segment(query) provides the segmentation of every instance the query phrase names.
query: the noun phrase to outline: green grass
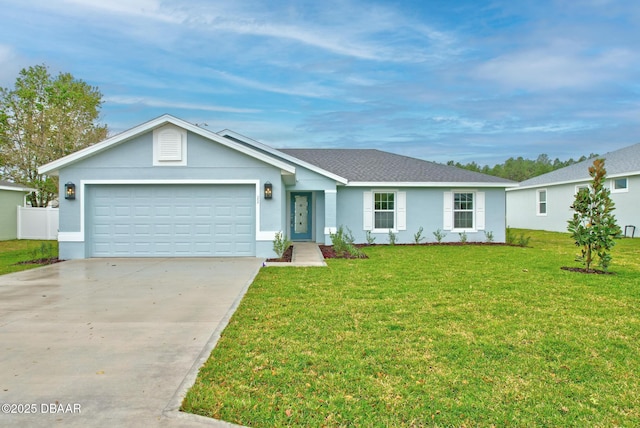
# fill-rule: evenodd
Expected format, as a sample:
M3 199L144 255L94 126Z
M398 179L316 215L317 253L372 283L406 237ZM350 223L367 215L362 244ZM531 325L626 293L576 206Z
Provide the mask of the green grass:
M640 240L620 239L613 250L612 275L588 275L560 270L560 266L579 266L573 259L577 251L567 234L525 231L531 237L530 248L498 246L378 246L365 249L369 260L330 260L328 268L265 268L259 274L184 401L182 410L249 426L640 426Z
M41 264L18 264L16 263L47 257L57 257L58 253L58 245L56 241L20 240L12 240L8 241L0 241L0 275L31 269L41 266Z

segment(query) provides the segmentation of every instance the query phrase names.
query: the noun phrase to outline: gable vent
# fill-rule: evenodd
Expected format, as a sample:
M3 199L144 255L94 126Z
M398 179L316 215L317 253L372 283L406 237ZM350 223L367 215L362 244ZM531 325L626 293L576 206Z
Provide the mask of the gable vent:
M161 131L158 135L158 161L182 161L182 137L179 131L171 129Z

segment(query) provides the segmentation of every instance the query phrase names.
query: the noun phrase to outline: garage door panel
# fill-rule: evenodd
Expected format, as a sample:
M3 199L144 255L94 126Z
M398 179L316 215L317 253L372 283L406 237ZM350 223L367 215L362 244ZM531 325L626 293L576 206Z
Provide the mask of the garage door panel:
M255 187L250 185L97 185L88 187L92 202L87 210L92 257L132 257L158 256L162 257L191 256L255 256L255 198Z

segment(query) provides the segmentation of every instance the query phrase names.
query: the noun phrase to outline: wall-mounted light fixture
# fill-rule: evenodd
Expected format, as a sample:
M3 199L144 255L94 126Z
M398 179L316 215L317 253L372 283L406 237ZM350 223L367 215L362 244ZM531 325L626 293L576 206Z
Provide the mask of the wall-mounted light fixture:
M65 199L72 200L76 199L76 191L75 184L71 182L67 182L65 185Z
M272 199L273 193L272 185L270 182L266 182L264 185L264 198L267 199Z

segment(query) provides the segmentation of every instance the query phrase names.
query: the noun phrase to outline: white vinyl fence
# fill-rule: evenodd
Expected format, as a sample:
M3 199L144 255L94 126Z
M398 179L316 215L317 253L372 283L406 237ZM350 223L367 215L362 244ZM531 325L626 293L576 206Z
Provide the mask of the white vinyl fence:
M58 208L44 208L22 207L18 206L18 222L17 239L48 240L57 240L59 223L59 212Z

